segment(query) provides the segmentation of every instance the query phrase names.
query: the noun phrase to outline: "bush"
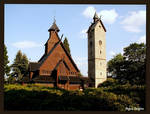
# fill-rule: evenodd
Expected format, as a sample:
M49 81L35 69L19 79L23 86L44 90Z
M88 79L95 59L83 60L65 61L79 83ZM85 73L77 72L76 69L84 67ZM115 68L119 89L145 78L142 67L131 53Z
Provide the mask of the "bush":
M144 91L144 87L142 86L133 86L132 88L128 88L129 85L119 86L114 87L114 88L110 87L105 89L106 88L88 88L83 91L75 90L77 91L69 91L61 89L55 88L45 87L34 85L29 85L25 86L19 85L5 85L4 87L5 91L4 98L4 108L8 110L58 110L65 110L70 111L77 110L96 111L126 111L125 108L128 107L134 107L138 108L138 102L142 103L143 99L134 93L134 91L138 91L139 92L140 90ZM137 96L132 99L130 96ZM121 93L121 91L125 91L124 94L122 94ZM130 95L125 94L125 93L130 92ZM115 91L119 89L119 92Z
M102 87L106 87L113 86L113 87L117 85L118 85L118 80L112 78L108 78L106 81L99 85L100 89Z

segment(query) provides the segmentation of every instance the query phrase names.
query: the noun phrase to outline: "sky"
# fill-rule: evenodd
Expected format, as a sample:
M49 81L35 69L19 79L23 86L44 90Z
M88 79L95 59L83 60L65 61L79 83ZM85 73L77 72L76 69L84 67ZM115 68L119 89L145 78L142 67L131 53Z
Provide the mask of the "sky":
M84 5L57 5L53 4L49 5L43 4L45 5L21 4L6 4L5 6L4 41L5 45L6 43L10 63L8 64L12 64L18 50L22 50L21 51L28 56L29 61L36 62L41 58L45 51L45 47L44 45L48 38L49 38L49 34L48 30L51 26L55 17L56 23L60 30L59 34L60 38L63 33L63 39L67 37L70 45L71 53L73 59L84 76L87 76L88 68L88 59L87 61L88 56L87 35L87 30L93 20L94 12L95 14L95 10L100 18L101 15L101 19L107 31L106 34L106 60L108 61L112 58L119 53L123 53L123 48L134 42L138 43L142 43L142 42L146 43L146 5L96 5L92 4Z

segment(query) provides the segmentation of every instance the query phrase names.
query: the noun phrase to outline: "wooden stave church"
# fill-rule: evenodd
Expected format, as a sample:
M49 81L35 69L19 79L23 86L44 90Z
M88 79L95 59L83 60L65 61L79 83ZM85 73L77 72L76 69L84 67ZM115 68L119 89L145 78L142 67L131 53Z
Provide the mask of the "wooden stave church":
M33 83L48 86L53 87L57 87L69 90L83 89L89 86L90 80L88 77L84 77L80 76L80 72L77 66L73 60L70 54L68 53L63 44L60 37L59 38L58 32L60 31L57 25L56 26L56 21L54 21L53 24L48 31L49 33L49 38L45 44L45 52L38 62L30 62L28 72L29 70L29 75L23 77L21 83L24 84Z

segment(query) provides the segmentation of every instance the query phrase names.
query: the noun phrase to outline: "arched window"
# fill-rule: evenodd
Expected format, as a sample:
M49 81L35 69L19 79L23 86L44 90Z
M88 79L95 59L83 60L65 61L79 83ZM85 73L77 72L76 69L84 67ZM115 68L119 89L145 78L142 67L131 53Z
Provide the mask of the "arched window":
M100 72L100 75L102 75L102 72Z
M102 53L101 49L100 51L100 55Z
M102 45L102 41L100 39L99 41L99 45L101 46Z

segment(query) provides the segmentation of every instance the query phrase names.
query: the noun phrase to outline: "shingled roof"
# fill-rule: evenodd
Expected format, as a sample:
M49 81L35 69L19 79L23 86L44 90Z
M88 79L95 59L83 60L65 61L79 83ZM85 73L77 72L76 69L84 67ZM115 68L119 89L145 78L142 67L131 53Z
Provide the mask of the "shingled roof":
M100 22L105 32L106 32L106 30L105 26L104 26L102 21L100 19L97 21L92 23L89 28L87 32L89 32L89 31L94 29L98 22Z
M49 55L50 57L50 55L56 47L60 44L69 58L74 66L79 73L79 70L77 66L73 60L71 56L66 49L61 41L60 37L58 36L57 32L55 32L59 40L52 48L47 55L45 55L40 59L38 68L40 68L40 67L48 57Z

